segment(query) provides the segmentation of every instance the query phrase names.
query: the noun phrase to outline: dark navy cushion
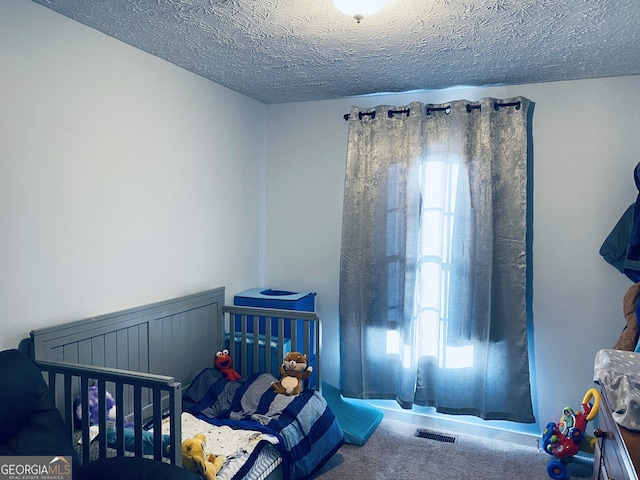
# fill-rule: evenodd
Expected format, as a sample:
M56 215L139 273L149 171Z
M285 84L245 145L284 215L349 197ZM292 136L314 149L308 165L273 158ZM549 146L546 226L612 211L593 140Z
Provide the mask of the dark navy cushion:
M0 352L0 383L2 390L0 397L0 455L32 455L75 456L70 435L64 427L64 423L40 371L31 360L18 350L7 350Z

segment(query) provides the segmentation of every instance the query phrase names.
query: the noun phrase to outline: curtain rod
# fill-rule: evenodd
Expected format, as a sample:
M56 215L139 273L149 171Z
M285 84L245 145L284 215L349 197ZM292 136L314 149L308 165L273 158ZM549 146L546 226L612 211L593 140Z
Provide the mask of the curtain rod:
M521 107L521 101L516 101L518 102L503 103L494 102L493 106L495 111L497 111L501 108L506 107L514 107L518 111ZM448 105L441 107L426 107L426 114L429 115L434 112L443 111L448 115L451 111L451 107ZM410 114L410 109L403 110L389 110L387 114L389 119L397 114L404 114L408 117ZM376 111L374 110L371 112L358 112L359 120L361 121L363 117L368 116L374 119L376 115ZM466 103L466 110L469 114L472 110L481 109L481 104L474 104ZM347 122L350 118L352 116L348 113L343 115L343 119Z

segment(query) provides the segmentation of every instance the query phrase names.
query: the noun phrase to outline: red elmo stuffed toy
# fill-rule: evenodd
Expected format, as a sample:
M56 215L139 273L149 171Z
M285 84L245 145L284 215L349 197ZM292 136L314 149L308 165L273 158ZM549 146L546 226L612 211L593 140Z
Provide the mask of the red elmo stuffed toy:
M232 359L227 349L216 353L215 367L220 371L227 380L231 381L235 381L241 379L241 375L236 371L232 368Z

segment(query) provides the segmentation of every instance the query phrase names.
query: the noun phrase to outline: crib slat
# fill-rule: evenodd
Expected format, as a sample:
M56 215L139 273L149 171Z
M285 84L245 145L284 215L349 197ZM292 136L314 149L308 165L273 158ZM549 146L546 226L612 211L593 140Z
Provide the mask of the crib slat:
M143 429L142 420L142 387L137 383L134 387L134 452L136 457L142 457L142 427Z
M117 415L115 428L116 430L116 449L118 457L124 456L125 449L124 428L124 386L122 382L117 382L115 385L115 389L116 411Z
M253 315L253 330L252 328L253 335L252 356L253 362L251 366L252 373L259 372L259 365L260 357L259 352L260 344L260 340L258 332L260 332L259 321L259 317Z
M177 382L171 385L173 388L169 390L169 411L170 419L174 419L170 423L170 439L169 454L170 462L179 466L182 466L181 450L182 441L181 432L181 419L180 414L182 406L182 395L181 384Z
M63 396L65 404L64 413L65 422L71 438L73 438L73 432L75 427L74 423L75 417L75 412L73 408L73 403L71 390L72 388L72 381L71 376L65 374L63 377ZM55 388L57 374L54 372L48 372L49 376L52 380Z
M162 412L161 392L157 390L152 391L153 399L153 454L155 460L162 460Z
M265 317L265 345L263 351L263 364L265 367L265 372L270 373L277 377L277 371L271 363L272 363L271 357L272 349L271 350L272 338L271 332L272 326L272 317Z
M247 327L248 319L246 315L241 315L241 343L240 347L241 369L242 367L241 376L246 377L248 373L248 366L246 361L247 357Z
M284 334L285 330L284 325L285 319L282 317L277 317L278 334L277 349L277 358L279 362L282 362L285 354L284 349Z
M89 427L89 414L88 395L81 395L81 420L82 444L82 461L89 461L90 456ZM81 392L88 392L89 382L88 383L89 377L81 377L80 384Z
M290 330L291 342L291 351L294 351L304 353L301 349L304 346L298 344L297 326L297 322L287 318L287 322Z
M98 433L99 449L99 458L106 458L107 444L107 434L106 415L107 413L106 408L99 408L98 413L99 435ZM100 379L98 382L98 405L106 405L106 385L104 379Z

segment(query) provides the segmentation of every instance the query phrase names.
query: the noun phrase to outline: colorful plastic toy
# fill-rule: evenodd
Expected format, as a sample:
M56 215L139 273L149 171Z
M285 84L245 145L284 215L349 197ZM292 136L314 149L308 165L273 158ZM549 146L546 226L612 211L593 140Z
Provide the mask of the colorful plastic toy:
M599 410L600 400L600 395L597 389L591 388L586 393L582 401L582 412L575 412L571 407L565 407L559 423L549 422L544 429L542 438L544 451L554 457L547 466L547 473L553 480L563 480L567 478L567 465L578 451L580 444L584 439L587 423L595 418ZM594 403L589 403L592 399Z

